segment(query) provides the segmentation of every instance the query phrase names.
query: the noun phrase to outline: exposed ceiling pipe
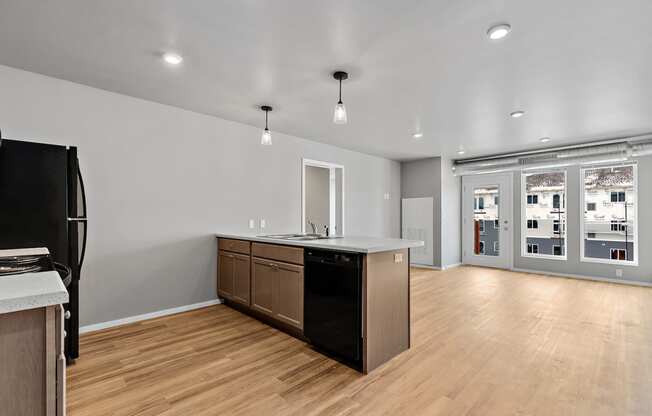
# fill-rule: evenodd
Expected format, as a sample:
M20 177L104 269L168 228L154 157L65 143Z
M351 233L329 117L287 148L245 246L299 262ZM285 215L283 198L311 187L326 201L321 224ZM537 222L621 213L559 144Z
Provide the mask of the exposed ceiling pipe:
M573 165L616 163L627 161L634 157L652 155L652 135L639 136L639 140L627 142L614 142L576 146L568 148L549 149L530 153L523 152L518 155L494 157L490 157L486 159L477 158L473 159L456 161L453 170L456 175L460 175L543 169L550 168L558 168Z

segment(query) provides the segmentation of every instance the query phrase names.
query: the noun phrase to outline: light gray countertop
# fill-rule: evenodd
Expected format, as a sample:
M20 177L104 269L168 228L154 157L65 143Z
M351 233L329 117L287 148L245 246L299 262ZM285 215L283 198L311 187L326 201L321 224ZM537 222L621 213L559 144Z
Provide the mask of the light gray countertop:
M67 303L69 299L68 293L63 283L59 274L55 271L46 271L48 272L29 273L5 276L0 276L0 314L8 313L60 304Z
M350 252L363 253L367 254L388 251L420 247L424 245L423 241L389 238L382 238L358 236L347 236L329 239L311 240L291 240L266 237L254 234L242 233L216 233L217 237L252 241L266 243L314 248Z

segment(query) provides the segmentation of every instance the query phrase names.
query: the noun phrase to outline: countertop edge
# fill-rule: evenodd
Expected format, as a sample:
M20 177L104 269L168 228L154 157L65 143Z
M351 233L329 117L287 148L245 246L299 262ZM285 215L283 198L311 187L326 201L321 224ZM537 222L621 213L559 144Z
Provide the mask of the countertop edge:
M303 241L279 239L233 233L215 233L217 238L226 238L282 245L304 247L366 254L370 254L389 251L421 247L425 244L423 241L395 239L386 239L393 241L388 241L386 245L380 244L374 246L373 244L369 247L357 247L353 245L342 245L326 244L327 241L335 241L335 239L331 240L313 240ZM369 239L384 240L381 238L371 238ZM349 238L366 238L353 236Z
M55 305L68 303L69 299L68 291L57 292L35 295L30 295L14 298L7 300L0 300L0 314L3 314L41 308Z

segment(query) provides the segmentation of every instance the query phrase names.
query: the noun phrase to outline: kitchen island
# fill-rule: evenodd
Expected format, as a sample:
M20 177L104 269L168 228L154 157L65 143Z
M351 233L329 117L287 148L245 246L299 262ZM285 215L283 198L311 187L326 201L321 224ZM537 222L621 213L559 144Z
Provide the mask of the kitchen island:
M409 249L423 246L423 241L361 237L343 237L331 238L290 235L263 236L234 233L218 233L217 293L226 304L310 343L317 349L364 373L372 371L410 347L410 326Z

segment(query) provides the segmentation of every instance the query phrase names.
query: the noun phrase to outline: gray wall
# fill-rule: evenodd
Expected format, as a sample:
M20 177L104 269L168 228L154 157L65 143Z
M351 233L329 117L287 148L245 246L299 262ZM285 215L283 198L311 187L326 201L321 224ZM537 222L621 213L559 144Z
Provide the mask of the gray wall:
M436 267L441 267L441 173L441 159L437 157L401 163L401 198L408 198L433 197L433 265Z
M214 299L216 282L216 243L213 232L248 232L248 219L267 219L267 233L301 230L301 177L303 157L345 165L345 209L347 234L399 237L400 231L400 163L273 132L274 145L270 147L260 145L261 129L10 68L0 65L0 125L5 136L10 138L73 145L77 145L88 192L89 228L88 251L80 288L81 325L86 325ZM383 193L391 194L390 200L384 200Z
M652 206L652 155L638 159L638 200L639 214L638 218L639 250L639 267L624 265L617 265L580 262L580 223L583 211L580 205L580 195L582 191L579 166L567 167L567 208L568 260L539 259L521 256L520 240L521 212L521 174L514 175L514 268L527 269L557 273L617 279L616 270L620 268L623 272L622 279L652 283L652 223L652 216L647 215L647 207Z
M330 225L330 171L326 168L311 166L306 166L306 182L305 186L306 196L305 200L306 220L306 228L307 232L313 231L308 224L309 221L315 224L319 233L323 232L324 225Z
M461 263L462 243L461 218L461 177L455 176L452 170L453 164L452 160L436 157L401 163L401 198L433 197L433 213L434 217L433 224L433 266L443 268Z

